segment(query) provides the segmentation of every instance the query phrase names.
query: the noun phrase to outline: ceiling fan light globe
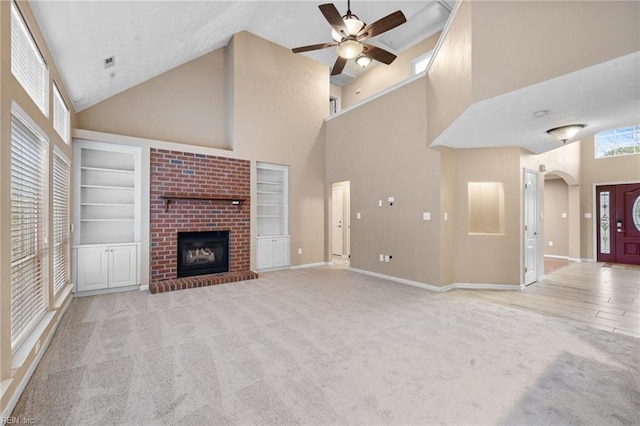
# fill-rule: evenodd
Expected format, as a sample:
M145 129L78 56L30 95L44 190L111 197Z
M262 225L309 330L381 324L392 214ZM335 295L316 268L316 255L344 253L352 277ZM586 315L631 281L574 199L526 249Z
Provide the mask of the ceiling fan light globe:
M356 62L360 67L365 68L371 63L372 59L366 56L359 56L356 60Z
M354 36L358 34L362 28L364 28L365 24L354 16L346 17L343 20L349 34L343 36L343 35L339 33L334 29L332 29L331 35L334 40L338 42L342 41L346 37L350 36Z
M355 40L346 40L337 46L336 50L338 55L343 58L347 59L351 59L356 57L362 53L365 47L359 42Z

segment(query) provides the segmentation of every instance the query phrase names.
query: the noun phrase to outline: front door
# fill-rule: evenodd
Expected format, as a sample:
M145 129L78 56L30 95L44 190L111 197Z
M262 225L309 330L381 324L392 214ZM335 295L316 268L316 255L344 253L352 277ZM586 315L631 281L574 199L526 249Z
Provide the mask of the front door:
M597 251L597 261L640 265L640 183L632 184L597 186L596 191L597 208L598 214Z
M537 255L538 249L537 244L538 240L537 219L537 202L538 198L537 185L537 172L525 169L524 174L524 268L524 284L527 285L537 281Z

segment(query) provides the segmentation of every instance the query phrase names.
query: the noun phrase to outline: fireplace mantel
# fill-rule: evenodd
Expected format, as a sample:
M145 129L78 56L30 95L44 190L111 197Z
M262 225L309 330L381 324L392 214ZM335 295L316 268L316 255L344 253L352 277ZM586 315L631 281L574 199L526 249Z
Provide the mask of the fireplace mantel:
M182 193L166 193L160 196L164 203L166 213L172 200L197 200L220 201L230 201L232 205L236 205L239 207L246 199L240 197L228 195L210 194Z

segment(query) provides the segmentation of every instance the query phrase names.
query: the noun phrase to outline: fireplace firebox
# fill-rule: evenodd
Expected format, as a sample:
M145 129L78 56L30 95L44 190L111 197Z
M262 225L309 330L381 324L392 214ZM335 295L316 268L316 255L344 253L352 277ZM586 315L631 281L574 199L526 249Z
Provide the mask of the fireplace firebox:
M177 274L177 278L201 275L229 272L229 231L206 231L202 232L178 232Z

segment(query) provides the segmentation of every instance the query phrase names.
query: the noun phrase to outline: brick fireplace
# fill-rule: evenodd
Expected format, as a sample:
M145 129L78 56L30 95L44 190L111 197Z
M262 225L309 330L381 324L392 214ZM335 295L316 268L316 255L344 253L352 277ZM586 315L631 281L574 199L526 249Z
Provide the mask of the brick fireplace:
M152 293L238 281L254 278L258 275L250 271L250 161L157 149L152 149L150 185L151 278L150 289ZM215 274L178 278L178 233L212 232L213 231L228 231L228 272Z

